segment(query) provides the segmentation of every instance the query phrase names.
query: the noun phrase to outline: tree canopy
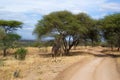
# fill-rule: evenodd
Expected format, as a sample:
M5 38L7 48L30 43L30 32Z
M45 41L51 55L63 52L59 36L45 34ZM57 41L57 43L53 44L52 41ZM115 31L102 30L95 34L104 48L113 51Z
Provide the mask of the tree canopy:
M63 46L64 51L66 55L69 54L69 50L74 46L78 44L80 39L83 39L83 36L85 36L91 33L91 34L93 35L89 35L88 39L89 38L91 38L90 36L91 36L96 37L95 36L93 36L97 34L92 32L95 32L92 28L89 27L94 27L92 26L96 27L95 25L95 21L90 17L86 14L85 13L81 13L76 15L71 13L72 12L66 11L59 11L57 12L53 12L49 14L44 16L42 20L40 20L36 26L35 30L34 31L34 35L35 33L38 37L39 38L40 38L45 35L49 33L49 34L53 34L53 33L59 36L58 40L59 39L60 40L61 38L61 42L63 43L61 43ZM90 33L90 28L91 30L91 31Z
M15 32L17 29L22 27L22 22L10 20L9 21L5 20L0 20L0 43L1 47L3 50L3 56L6 56L7 54L7 49L15 47L14 46L14 42L20 39L21 37L17 34Z
M24 23L18 21L10 20L0 20L0 27L4 29L6 33L15 31L16 30L19 28L22 28L22 24Z
M104 38L108 43L111 47L118 46L116 47L120 47L120 13L115 13L117 14L113 14L106 16L102 19L100 21L102 25L101 29L102 27L102 30ZM119 48L118 49L119 51Z

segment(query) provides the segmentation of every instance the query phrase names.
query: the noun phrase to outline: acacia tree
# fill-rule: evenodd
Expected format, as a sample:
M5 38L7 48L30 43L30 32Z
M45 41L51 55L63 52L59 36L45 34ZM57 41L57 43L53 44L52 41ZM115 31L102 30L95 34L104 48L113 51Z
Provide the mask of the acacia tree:
M110 45L113 50L113 47L118 47L118 50L120 50L120 13L115 13L117 14L111 14L113 15L104 16L106 17L100 20L102 21L100 21L102 25L101 30L102 28L103 35L108 44Z
M21 37L17 34L15 32L17 29L22 27L22 22L16 21L11 21L13 20L9 21L5 20L0 20L0 27L4 32L5 36L1 39L0 39L2 50L3 48L3 56L6 56L7 54L7 49L15 47L14 46L15 41L19 40Z
M50 33L48 34L55 32L53 33L57 33L58 36L59 34L59 39L62 39L62 43L61 43L63 46L64 53L67 55L69 55L69 52L72 47L79 41L79 31L80 33L83 29L81 25L81 23L80 25L78 21L75 16L75 14L74 16L71 12L65 11L61 11L57 12L54 12L48 15L45 15L42 20L40 20L36 26L36 27L34 31L35 35L36 33L38 37L41 38L41 36L46 35L44 34Z
M91 20L91 24L90 24L88 28L87 26L87 32L85 33L87 37L86 36L87 40L89 40L91 42L92 46L97 45L101 40L100 41L101 36L100 38L100 32L98 27L97 20Z
M82 27L82 31L80 31L80 36L81 34L80 39L83 40L84 44L87 45L87 42L91 42L92 46L97 42L100 40L99 31L97 23L97 20L92 19L90 16L84 13L80 13L76 15L76 17L79 22L79 25L80 23ZM80 28L81 28L81 27L80 26Z

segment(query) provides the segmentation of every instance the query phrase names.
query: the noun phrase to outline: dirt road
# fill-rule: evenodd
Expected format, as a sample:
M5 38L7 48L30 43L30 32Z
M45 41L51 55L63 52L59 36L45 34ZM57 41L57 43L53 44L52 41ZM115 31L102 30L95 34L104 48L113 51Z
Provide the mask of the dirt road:
M92 59L83 59L83 60L79 62L74 64L67 69L60 73L54 80L120 80L120 72L119 74L117 64L115 59L110 57L95 57Z

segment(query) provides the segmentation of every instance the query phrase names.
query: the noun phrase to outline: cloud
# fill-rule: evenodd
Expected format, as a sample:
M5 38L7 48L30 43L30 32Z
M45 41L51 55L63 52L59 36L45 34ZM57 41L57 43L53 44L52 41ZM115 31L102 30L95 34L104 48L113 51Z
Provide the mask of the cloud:
M93 0L58 0L60 1L56 0L36 0L38 1L32 0L9 0L5 1L1 1L1 6L5 6L5 9L3 10L14 12L24 12L31 11L35 11L35 10L41 13L42 14L47 14L53 11L62 10L69 10L76 13L92 8L96 6L98 6L105 2L105 0L99 0L101 1Z
M120 4L118 3L113 2L109 2L109 0L6 0L8 1L3 0L2 2L1 0L0 7L1 7L0 12L10 12L9 16L7 14L7 17L13 16L11 15L15 14L16 16L14 17L21 19L22 18L26 19L24 18L29 18L28 16L33 17L32 20L37 19L35 18L39 16L37 15L43 15L48 14L54 11L67 10L72 12L76 14L76 13L85 12L91 15L96 13L99 14L97 13L102 13L102 14L109 11L112 12L117 12L115 11L119 12L120 10ZM22 17L20 18L18 17L17 15L19 15ZM33 14L25 14L27 13L31 13ZM27 15L27 17L25 16ZM23 19L22 21L24 21Z
M13 20L23 21L25 23L29 23L30 25L31 21L33 23L37 22L35 21L41 18L41 15L36 13L28 12L26 13L18 12L4 11L0 11L0 19Z
M54 11L56 11L67 10L72 12L76 14L81 12L85 12L87 13L94 18L98 18L97 19L104 16L105 15L109 13L107 12L120 12L120 3L117 3L113 1L114 2L108 2L112 0L6 0L8 1L4 0L0 0L0 19L15 20L21 21L25 23L23 29L18 31L18 33L22 35L25 38L26 35L23 34L25 34L29 35L30 38L30 35L32 39L33 35L32 37L31 34L32 36L32 30L34 29L34 25L36 24L38 20L42 18L42 16L50 13ZM27 32L29 33L26 33Z
M101 10L104 11L111 11L116 12L120 12L120 3L107 3L109 4L104 4L101 6Z
M0 9L1 10L5 8L1 6Z
M4 12L0 12L0 19L9 20L15 20L20 21L24 23L23 28L18 30L17 33L21 35L23 39L28 39L26 38L31 39L35 39L35 38L32 34L34 27L35 29L35 24L37 23L37 19L38 21L41 17L40 14L32 13L31 12L29 13L30 12L26 13L13 12L7 11L2 11Z

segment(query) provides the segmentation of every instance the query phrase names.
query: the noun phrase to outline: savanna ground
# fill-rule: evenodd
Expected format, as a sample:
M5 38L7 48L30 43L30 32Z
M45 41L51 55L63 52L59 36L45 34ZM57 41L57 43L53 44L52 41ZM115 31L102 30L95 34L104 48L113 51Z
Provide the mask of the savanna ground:
M55 61L55 59L51 57L50 53L51 51L51 47L39 49L38 48L28 47L28 55L27 55L25 60L21 61L20 60L16 60L13 55L10 55L6 57L2 57L2 54L0 57L0 80L52 80L62 71L74 63L80 61L88 59L92 59L96 57L99 57L99 55L97 56L96 54L92 54L92 52L96 51L100 51L105 54L116 54L116 55L120 54L120 52L112 51L111 52L109 48L97 47L91 47L87 46L89 47L77 47L76 50L71 49L71 56L69 56L57 57ZM120 57L115 57L116 60L118 64L117 65L119 68L117 69L120 69L120 61ZM19 74L18 78L16 78L13 76L15 71L19 72ZM14 50L9 51L11 52Z

